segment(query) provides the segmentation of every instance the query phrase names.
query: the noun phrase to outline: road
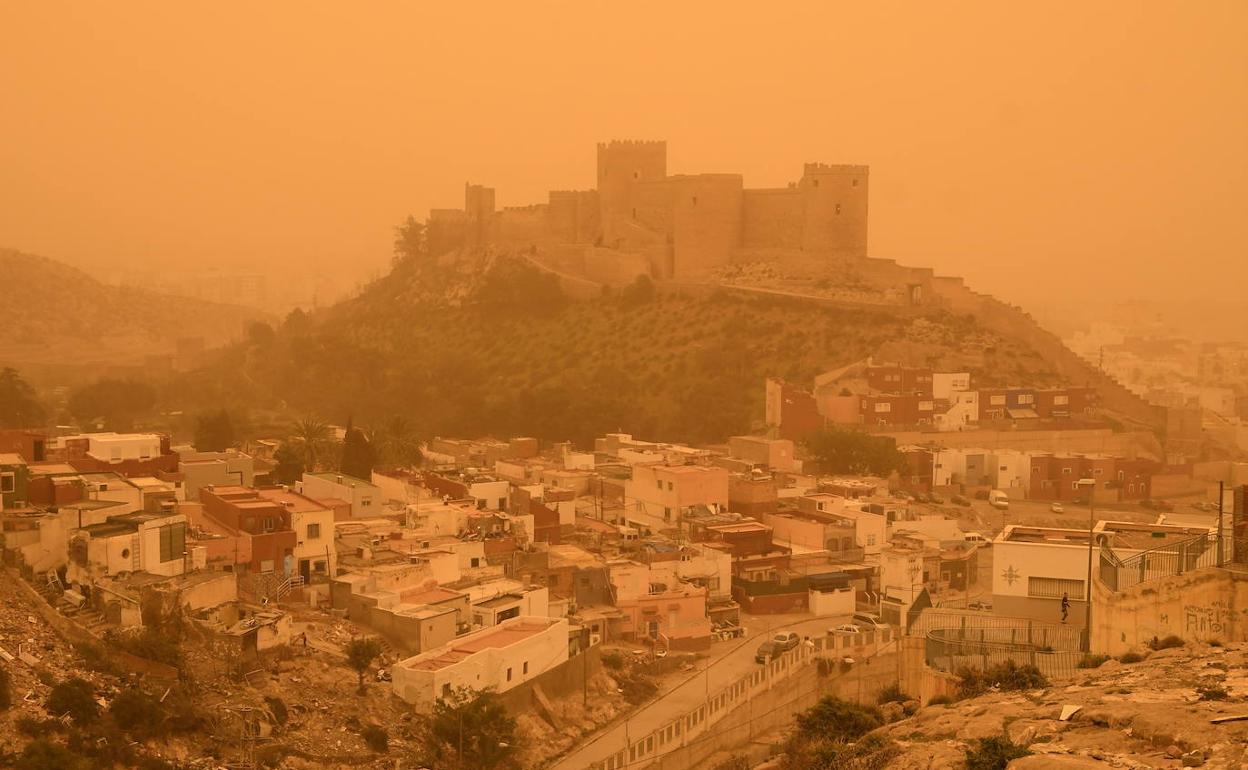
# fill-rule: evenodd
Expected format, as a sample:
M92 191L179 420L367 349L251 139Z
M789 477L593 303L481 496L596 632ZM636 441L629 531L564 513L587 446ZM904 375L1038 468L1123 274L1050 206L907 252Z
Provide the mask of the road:
M601 731L587 743L550 765L550 770L581 770L628 745L628 741L648 734L677 716L691 711L706 700L707 694L745 675L759 665L753 661L758 646L777 630L794 631L800 636L824 636L828 629L847 620L847 616L809 617L794 621L793 616L764 617L742 615L742 623L750 634L746 639L715 645L725 647L724 654L715 649L706 666L632 713L629 717Z

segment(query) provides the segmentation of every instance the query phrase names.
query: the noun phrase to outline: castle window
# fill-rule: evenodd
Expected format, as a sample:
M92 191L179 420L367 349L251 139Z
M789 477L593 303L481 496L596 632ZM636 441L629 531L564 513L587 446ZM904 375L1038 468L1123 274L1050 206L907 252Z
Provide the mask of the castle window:
M692 196L692 205L696 207L698 200L696 196Z
M859 180L856 178L852 180L851 186L856 187L859 185Z
M841 204L837 203L835 207L835 212L837 215L841 214Z
M818 187L819 185L819 181L817 178L813 180L813 185L814 187Z
M639 171L635 170L634 173L634 179L639 179L640 174Z

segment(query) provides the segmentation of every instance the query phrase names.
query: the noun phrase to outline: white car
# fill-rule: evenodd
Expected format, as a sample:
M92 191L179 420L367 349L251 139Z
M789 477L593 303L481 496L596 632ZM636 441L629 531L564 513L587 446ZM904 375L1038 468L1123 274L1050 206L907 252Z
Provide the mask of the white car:
M857 634L861 632L861 628L856 625L847 623L838 626L832 629L833 633Z
M1064 513L1064 508L1061 503L1055 502L1050 506L1051 512L1056 513Z

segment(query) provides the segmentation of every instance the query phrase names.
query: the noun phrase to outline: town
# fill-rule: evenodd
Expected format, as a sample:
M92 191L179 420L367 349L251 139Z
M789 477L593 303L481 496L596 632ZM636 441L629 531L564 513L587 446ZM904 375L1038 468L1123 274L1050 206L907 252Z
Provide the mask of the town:
M582 447L527 438L433 438L406 453L407 464L383 464L360 428L302 421L288 433L205 450L157 433L67 433L14 429L0 431L0 478L6 571L21 580L21 604L0 640L20 708L37 714L50 687L44 646L25 637L29 626L56 630L108 662L102 669L185 686L190 647L218 649L217 671L196 675L235 682L214 701L242 715L244 741L209 738L214 753L244 759L281 744L273 706L354 669L375 697L425 712L488 693L531 735L524 766L561 768L690 767L768 730L817 699L820 688L806 689L810 669L871 693L892 687L920 704L955 695L959 670L974 661L1016 661L1053 680L1071 676L1092 656L1130 656L1165 638L1214 643L1241 639L1246 629L1233 598L1247 578L1246 462L1169 462L1152 433L1107 430L1094 392L1080 387L977 388L971 372L942 372L871 360L824 375L812 392L767 380L767 430L697 447L611 432ZM292 652L324 660L326 669L297 676L280 665ZM772 715L739 731L742 707ZM308 756L333 755L309 735Z

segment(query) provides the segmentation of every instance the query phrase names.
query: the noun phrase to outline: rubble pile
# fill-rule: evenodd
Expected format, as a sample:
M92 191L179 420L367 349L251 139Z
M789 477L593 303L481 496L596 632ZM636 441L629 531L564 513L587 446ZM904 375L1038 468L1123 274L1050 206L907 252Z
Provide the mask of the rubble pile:
M897 770L930 770L962 768L967 748L975 739L1007 734L1013 743L1027 746L1033 755L1010 763L1010 770L1081 770L1085 768L1126 768L1132 770L1159 770L1163 768L1200 767L1212 770L1239 770L1248 760L1248 644L1217 647L1192 645L1155 652L1141 663L1126 665L1114 660L1080 674L1073 682L1024 693L997 693L949 705L929 706L881 729L905 748L903 755L888 766Z

